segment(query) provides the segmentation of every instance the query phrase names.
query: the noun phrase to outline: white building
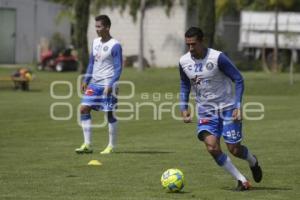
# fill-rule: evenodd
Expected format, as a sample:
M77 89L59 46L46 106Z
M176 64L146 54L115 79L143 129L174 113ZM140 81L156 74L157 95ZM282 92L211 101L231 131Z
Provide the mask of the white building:
M241 16L240 37L239 46L241 49L246 48L273 48L275 45L275 12L264 12L246 11L242 11ZM279 48L284 49L300 49L300 14L293 12L280 12L278 15L278 42Z
M185 53L185 47L184 34L187 28L192 22L187 20L189 18L186 5L176 1L175 5L172 7L169 17L167 15L164 7L160 7L158 6L147 9L145 13L144 24L144 55L151 66L165 67L178 65L180 56ZM134 22L127 9L121 15L119 8L104 8L99 11L99 14L107 14L111 19L112 23L111 32L113 37L114 37L122 43L124 56L138 55L139 39L139 14L137 17L137 21ZM91 16L88 33L89 45L90 47L92 40L96 37L94 16Z
M0 63L4 64L15 63L26 63L35 62L37 59L37 45L42 37L50 38L54 33L58 32L68 41L70 37L70 24L65 20L58 24L56 22L56 17L64 7L60 5L49 2L45 0L0 0Z

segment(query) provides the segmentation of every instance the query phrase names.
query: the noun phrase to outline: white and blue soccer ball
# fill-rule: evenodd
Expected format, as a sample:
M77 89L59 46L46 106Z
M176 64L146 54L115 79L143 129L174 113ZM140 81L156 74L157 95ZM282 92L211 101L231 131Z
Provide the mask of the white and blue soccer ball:
M161 179L161 183L164 188L171 192L178 192L182 190L184 186L184 174L178 169L168 169L162 174Z

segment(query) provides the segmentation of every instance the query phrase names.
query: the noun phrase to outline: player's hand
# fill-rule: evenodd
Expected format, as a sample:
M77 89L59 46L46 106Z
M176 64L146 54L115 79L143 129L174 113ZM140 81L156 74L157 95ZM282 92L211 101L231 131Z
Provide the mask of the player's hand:
M241 109L240 108L236 108L233 110L232 117L234 121L241 121L242 119Z
M87 83L83 83L82 82L81 87L82 92L86 92L85 91L87 88Z
M104 89L103 94L106 96L110 95L112 92L112 87L106 86Z
M183 111L182 110L181 115L183 118L183 122L186 123L191 123L192 121L190 114L186 109L185 111Z

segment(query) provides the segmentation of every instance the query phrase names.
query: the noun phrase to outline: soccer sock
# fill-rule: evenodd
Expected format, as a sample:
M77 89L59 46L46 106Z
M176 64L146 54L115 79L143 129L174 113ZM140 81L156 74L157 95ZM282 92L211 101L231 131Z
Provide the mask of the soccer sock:
M216 158L215 159L218 165L220 166L228 172L237 180L239 180L243 182L243 183L247 181L247 180L239 171L233 164L231 161L231 160L227 155L223 153L224 154L222 154Z
M109 143L108 145L112 147L115 147L116 143L117 131L117 123L118 125L117 121L115 121L111 123L108 123L109 135Z
M257 161L255 157L250 152L246 146L242 146L243 150L243 155L242 159L247 160L249 164L250 167L253 167L256 163Z
M81 123L83 131L84 139L84 143L89 145L90 143L91 145L91 115L89 114L81 114Z

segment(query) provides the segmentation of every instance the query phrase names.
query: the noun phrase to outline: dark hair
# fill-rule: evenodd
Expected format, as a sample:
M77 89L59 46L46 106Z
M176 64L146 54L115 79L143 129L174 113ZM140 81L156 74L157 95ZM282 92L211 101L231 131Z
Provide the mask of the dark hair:
M197 27L190 27L185 33L185 37L187 38L194 37L196 36L198 40L202 40L204 35L201 29Z
M100 15L95 17L95 21L101 21L103 25L103 26L107 27L111 27L111 23L110 18L106 15Z

